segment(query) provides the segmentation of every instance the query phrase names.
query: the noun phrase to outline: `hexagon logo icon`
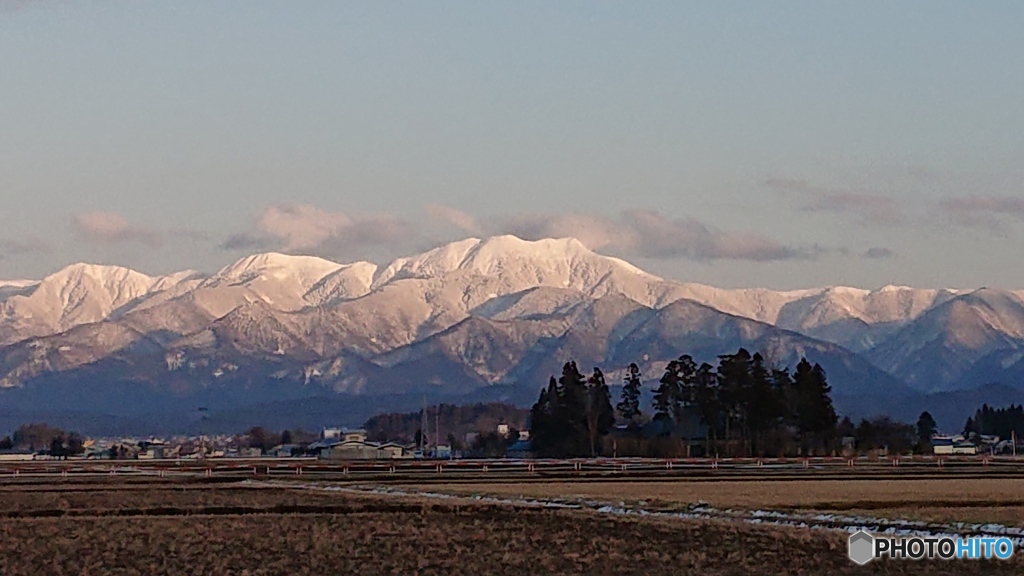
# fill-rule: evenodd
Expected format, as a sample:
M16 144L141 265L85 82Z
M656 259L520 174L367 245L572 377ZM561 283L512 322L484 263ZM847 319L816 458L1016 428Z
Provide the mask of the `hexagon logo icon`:
M848 546L848 554L851 560L859 565L864 565L873 559L874 555L873 536L864 530L860 530L849 537Z

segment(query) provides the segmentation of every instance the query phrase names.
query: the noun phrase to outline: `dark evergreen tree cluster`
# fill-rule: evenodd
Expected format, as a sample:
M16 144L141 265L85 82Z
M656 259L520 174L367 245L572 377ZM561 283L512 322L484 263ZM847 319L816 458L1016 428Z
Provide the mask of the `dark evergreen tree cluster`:
M564 365L561 377L556 379L552 377L547 388L542 390L539 398L530 411L532 445L535 453L543 457L593 456L601 453L604 438L615 424L615 419L609 390L603 374L599 368L594 368L593 374L587 379L580 373L575 362L569 362Z
M641 407L642 387L641 374L639 368L636 363L632 363L628 366L620 401L616 406L621 419L627 426L630 431L634 431L638 430L641 423Z
M924 411L920 415L915 427L918 453L927 453L931 451L931 439L937 432L937 424L933 417L928 411Z
M656 391L654 400L655 420L671 422L672 435L683 438L687 455L691 450L690 436L696 420L706 428L706 449L722 455L778 455L790 453L805 454L822 453L834 447L837 417L830 396L831 389L823 369L803 358L792 375L789 370L770 366L760 353L752 354L741 348L736 353L720 356L717 369L706 362L698 366L691 356L685 355L669 363Z
M819 365L802 360L793 372L772 366L759 354L740 349L736 353L719 357L717 367L705 363L699 364L690 356L684 355L668 364L654 392L652 424L648 427L655 435L681 441L683 454L691 454L695 437L700 437L701 450L706 454L739 455L821 454L836 449L836 417L825 372ZM596 455L606 451L602 438L610 432L615 422L604 374L597 367L588 379L580 374L574 362L568 362L559 379L552 378L531 410L531 435L535 453L545 457ZM615 408L628 436L639 441L644 435L641 401L642 382L638 365L632 364L627 368L622 395Z
M1012 404L1005 408L992 408L986 403L980 408L976 410L974 415L968 418L964 427L964 434L968 436L975 434L993 435L998 436L1002 439L1009 439L1014 433L1018 439L1024 437L1024 406Z

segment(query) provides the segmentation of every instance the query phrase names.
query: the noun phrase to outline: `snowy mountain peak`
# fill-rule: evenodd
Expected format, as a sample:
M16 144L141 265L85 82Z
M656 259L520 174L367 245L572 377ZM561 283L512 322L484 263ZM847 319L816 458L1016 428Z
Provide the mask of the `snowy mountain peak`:
M916 289L908 286L902 285L894 285L890 284L882 287L877 291L882 292L891 292L912 291Z
M512 235L503 235L483 239L471 238L451 243L418 255L395 260L380 272L374 282L374 288L392 281L408 278L439 278L458 271L478 275L517 277L536 286L546 285L573 286L578 288L587 283L583 278L607 274L613 270L643 277L652 281L661 280L621 260L595 253L574 238L524 240Z
M481 240L477 238L469 238L443 245L418 255L400 258L393 261L378 274L373 282L375 288L393 280L421 277L440 277L459 268L471 250L480 244Z
M100 308L116 307L147 294L159 279L119 266L78 263L70 265L55 273L44 278L33 292L31 298L47 302L48 307L59 303L59 308L65 311L68 307L94 300Z
M209 279L208 283L213 284L229 283L236 284L252 282L261 278L279 281L294 281L306 290L325 276L340 269L342 265L319 257L289 255L273 252L250 255L225 267Z
M826 289L825 291L829 294L840 297L857 298L863 298L870 294L870 290L845 286L833 286Z
M142 282L153 281L152 277L121 266L86 263L82 262L69 265L43 279L41 283L54 282L62 282L70 279L91 278L105 283L122 281L127 279Z
M81 263L66 267L48 276L33 286L3 294L2 320L9 327L18 327L13 330L0 330L0 339L8 342L31 336L45 335L63 331L80 324L97 322L105 319L115 310L149 294L160 280L124 267Z
M585 262L595 263L642 275L651 276L625 261L593 252L576 238L543 239L534 241L527 241L511 235L506 235L489 238L479 243L472 251L468 263L481 272L510 261L532 261L538 263L559 265L564 263L570 265Z

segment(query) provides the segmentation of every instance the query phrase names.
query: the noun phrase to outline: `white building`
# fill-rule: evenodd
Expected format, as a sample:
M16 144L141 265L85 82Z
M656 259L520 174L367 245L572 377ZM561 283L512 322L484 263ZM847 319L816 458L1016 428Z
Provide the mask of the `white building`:
M0 453L0 462L30 461L35 459L35 453L31 451L19 450L2 450Z

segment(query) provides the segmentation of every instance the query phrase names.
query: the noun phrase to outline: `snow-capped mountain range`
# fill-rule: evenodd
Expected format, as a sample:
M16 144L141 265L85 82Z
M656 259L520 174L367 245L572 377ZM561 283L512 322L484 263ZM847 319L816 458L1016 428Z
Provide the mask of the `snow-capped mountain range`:
M224 406L331 395L473 397L531 398L567 358L602 367L613 376L634 361L654 380L666 361L685 352L707 361L741 346L759 350L781 365L806 356L828 369L836 396L889 398L968 389L995 382L1014 387L1024 382L1024 292L988 289L961 291L888 286L875 290L835 287L790 291L727 289L660 278L619 259L594 253L574 238L527 241L511 236L458 241L381 266L366 262L342 264L316 257L270 253L248 256L208 276L189 271L155 277L117 266L75 264L37 281L0 282L0 389L0 405L26 410L48 407L136 414L204 403Z

